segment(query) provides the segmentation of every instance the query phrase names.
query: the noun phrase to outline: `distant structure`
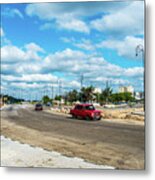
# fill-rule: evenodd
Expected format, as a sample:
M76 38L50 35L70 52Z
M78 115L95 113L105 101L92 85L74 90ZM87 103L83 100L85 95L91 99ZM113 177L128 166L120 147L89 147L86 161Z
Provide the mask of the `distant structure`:
M4 105L3 102L3 97L0 97L0 108Z
M103 91L99 88L95 88L94 91L94 93L101 93Z
M135 99L138 100L144 99L144 92L135 92L134 95Z
M134 90L133 86L121 86L120 88L119 86L119 91L120 93L129 92L133 95L131 96L134 96Z

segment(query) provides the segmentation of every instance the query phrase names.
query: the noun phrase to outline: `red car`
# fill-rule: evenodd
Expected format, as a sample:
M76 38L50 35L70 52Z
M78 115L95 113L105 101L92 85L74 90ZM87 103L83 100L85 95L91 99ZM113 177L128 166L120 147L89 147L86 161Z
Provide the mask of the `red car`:
M95 110L95 107L91 104L78 104L74 107L75 108L70 110L70 115L71 113L72 117L77 118L79 117L82 118L89 120L100 120L102 116L101 115L101 111L97 110Z

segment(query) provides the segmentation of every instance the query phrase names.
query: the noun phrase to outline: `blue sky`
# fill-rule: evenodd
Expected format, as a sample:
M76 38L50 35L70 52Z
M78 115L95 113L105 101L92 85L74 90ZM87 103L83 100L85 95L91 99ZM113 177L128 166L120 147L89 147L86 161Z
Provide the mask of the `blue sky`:
M136 91L143 91L143 57L140 49L137 58L135 55L135 49L140 44L144 47L144 1L119 1L117 2L101 2L57 3L44 3L22 4L1 4L1 70L2 90L9 93L12 89L24 92L28 91L35 92L37 88L41 92L44 88L50 93L51 87L53 86L57 95L58 91L58 82L61 82L63 93L70 89L80 89L80 77L83 73L84 79L84 85L94 85L99 88L104 88L107 80L109 81L115 92L120 85L133 85Z

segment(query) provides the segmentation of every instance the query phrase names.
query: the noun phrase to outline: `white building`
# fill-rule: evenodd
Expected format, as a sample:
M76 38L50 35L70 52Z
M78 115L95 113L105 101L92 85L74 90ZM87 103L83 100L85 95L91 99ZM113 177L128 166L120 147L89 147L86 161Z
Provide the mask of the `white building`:
M120 88L119 86L119 91L120 93L129 92L133 95L134 95L134 90L133 86L121 86Z

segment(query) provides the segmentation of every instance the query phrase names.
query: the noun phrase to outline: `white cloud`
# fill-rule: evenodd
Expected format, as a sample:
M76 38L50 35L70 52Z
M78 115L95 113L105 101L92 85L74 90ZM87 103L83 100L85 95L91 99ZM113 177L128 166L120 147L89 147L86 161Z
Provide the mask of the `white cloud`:
M131 2L122 2L124 3L112 2L76 2L74 3L37 3L29 4L26 8L26 13L30 16L37 16L41 19L46 20L51 20L54 18L60 18L64 16L75 16L73 17L82 16L91 16L97 14L95 13L104 12L115 12L115 11L127 6ZM88 12L89 10L89 14Z
M25 47L28 51L41 52L45 53L43 52L46 52L38 45L32 42L33 43L26 44Z
M139 78L143 76L143 68L138 67L130 68L123 68L117 65L107 62L104 58L99 55L95 53L91 54L84 53L80 51L69 49L69 48L62 51L59 51L42 58L41 61L35 61L31 60L32 58L29 53L31 51L34 53L41 52L43 51L41 47L33 43L24 46L25 50L18 48L15 46L4 46L2 60L1 72L3 76L2 81L5 82L9 82L19 86L26 87L39 87L38 83L42 83L40 84L55 82L60 78L63 83L63 87L69 87L80 88L80 81L79 79L81 74L84 74L84 83L90 86L91 82L96 82L98 87L102 86L102 85L108 78L114 85L120 83L120 80L124 84L128 84L128 78ZM59 74L59 78L53 74ZM41 58L37 53L37 55L41 60ZM38 60L38 58L34 59Z
M95 50L95 45L93 45L91 41L88 39L81 39L83 40L79 43L74 43L73 45L79 48L86 50L91 51Z
M109 2L77 2L73 3L35 3L27 5L26 10L26 14L30 16L36 16L40 19L46 21L46 23L41 26L40 29L42 30L49 29L53 27L53 20L55 20L59 28L67 29L68 30L72 30L80 32L89 33L90 29L88 25L86 24L82 18L85 17L92 16L101 12L112 12L125 6L129 4L128 2L121 3Z
M13 9L13 11L12 9L13 13L23 19L24 18L21 12L17 9Z
M139 76L140 78L142 76L144 72L144 68L140 67L135 67L133 68L128 68L124 69L124 76L135 77Z
M96 77L98 78L94 79L94 82L104 82L106 85L106 82L108 82L113 85L116 85L125 84L123 85L128 84L130 83L129 80L124 79L120 78L118 78L112 77L114 78L110 77Z
M57 77L50 74L24 74L20 76L6 75L2 75L2 81L17 82L17 81L20 82L33 82L31 83L35 82L37 83L38 82L55 82L59 79Z
M15 63L10 63L4 64L6 63L1 63L1 74L10 75L15 75L17 76L23 74L30 74L39 73L41 69L42 65L41 63L37 62L38 63L32 62L19 62Z
M11 75L11 74L15 75L28 74L39 73L42 67L43 60L42 62L41 60L45 58L39 53L43 53L45 52L41 47L34 43L28 43L30 44L26 44L23 48L20 48L11 44L3 46L1 49L1 73L4 74Z
M10 85L10 86L18 88L29 89L35 89L36 91L36 88L40 88L44 86L42 84L34 83L18 82L12 82Z
M78 47L78 48L90 51L94 51L96 47L96 45L92 43L90 39L83 38L79 40L75 40L75 38L71 37L70 38L62 37L59 39L65 43L69 43L76 47Z
M105 31L112 34L116 34L121 33L118 35L135 34L143 34L144 28L144 5L143 1L136 1L132 2L94 2L72 3L50 3L30 4L26 7L26 11L27 15L32 16L36 16L40 19L47 22L39 28L42 30L53 28L54 20L59 28L81 32L88 33L90 32L90 29L96 29L100 31ZM85 21L85 17L93 17L94 20ZM103 14L102 18L99 17Z
M75 81L71 81L69 84L70 86L76 88L80 88L81 86L82 85L78 82L74 80Z
M2 15L8 17L12 17L12 18L16 16L17 16L22 19L24 18L23 14L17 9L16 8L12 9L14 8L10 9L12 8L6 8L2 11Z
M123 40L107 40L103 41L96 46L99 48L107 48L116 50L118 53L118 55L126 57L132 59L136 59L136 47L140 44L144 46L144 39L140 38L137 38L132 36L128 36Z
M71 43L75 41L76 40L72 37L70 38L64 37L60 37L60 40L65 43Z
M0 28L0 37L4 36L4 32L2 28Z
M20 74L18 75L25 74L29 74L38 73L42 70L41 69L42 64L39 62L28 62L30 63L26 62L24 63L19 63L15 65L19 68L17 68L15 69L15 73ZM10 72L11 74L11 69Z
M1 59L2 63L5 62L5 63L10 62L8 63L13 62L13 63L16 62L25 60L25 55L24 51L23 51L15 46L9 45L5 46L4 45L1 49Z
M26 61L41 60L41 58L38 54L38 52L44 52L44 51L41 47L34 43L30 43L30 44L25 45L26 50L24 50L21 48L15 47L17 46L9 45L3 46L1 49L1 59L2 63L12 63L10 62L14 63Z
M40 26L40 30L44 30L51 29L53 28L53 24L51 23L46 23Z
M26 48L25 57L26 60L41 60L41 56L37 54L40 52L41 53L45 53L44 49L41 48L41 47L34 43L28 43L30 44L26 44L25 47Z
M82 73L85 74L86 78L90 79L98 77L118 77L122 76L127 77L142 76L143 72L143 68L138 67L130 68L123 68L117 65L108 62L101 57L94 54L88 55L83 53L79 51L74 51L70 49L66 49L66 50L52 54L46 57L44 62L45 62L43 69L48 72L53 71L63 72L64 73L69 74L72 76L78 76Z
M90 32L89 28L85 22L81 20L71 16L66 15L65 17L63 14L63 17L57 19L56 24L57 24L59 28L61 28L69 30L73 30L79 32L89 33Z
M55 20L58 27L58 28L62 29L61 28L80 32L89 33L89 29L84 21L76 17L75 12L74 14L72 10L66 9L66 5L68 8L68 4L70 4L71 3L67 3L67 5L60 4L59 5L56 3L43 3L39 4L32 4L28 5L26 9L26 13L30 16L34 16L35 15L39 17L41 19L43 19L47 21ZM39 28L42 30L48 29L53 27L52 23L47 22ZM78 12L77 14L79 14Z
M70 49L66 49L47 56L40 61L37 60L42 58L38 55L36 51L43 51L42 48L32 43L31 43L27 45L26 46L26 51L20 50L22 49L15 47L17 46L6 46L2 47L2 74L19 74L17 75L24 74L36 74L40 73L47 74L52 72L56 72L68 74L76 76L80 75L81 73L85 74L86 77L90 79L94 77L103 77L112 76L116 77L121 76L129 77L136 76L141 76L143 72L143 68L133 67L135 68L121 68L120 66L112 64L108 62L102 57L94 53L95 54L86 54L80 51Z
M105 31L110 34L114 36L115 33L117 36L130 34L135 35L140 34L144 34L144 2L142 1L135 1L130 4L130 5L123 8L118 11L105 15L101 18L93 21L91 23L91 27L100 31Z

